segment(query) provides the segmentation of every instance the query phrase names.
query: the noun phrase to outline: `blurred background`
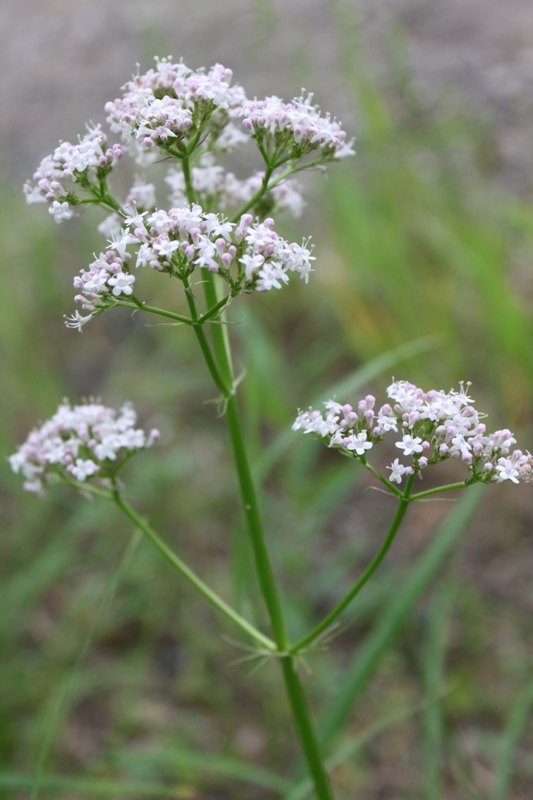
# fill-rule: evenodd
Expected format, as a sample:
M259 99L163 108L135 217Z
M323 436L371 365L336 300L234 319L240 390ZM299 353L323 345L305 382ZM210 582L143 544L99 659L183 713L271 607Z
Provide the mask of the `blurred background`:
M532 214L533 8L528 0L381 0L263 0L215 2L78 0L2 0L0 7L0 228L1 452L8 456L36 422L51 416L61 398L101 397L106 404L134 401L144 424L161 428L162 442L128 468L128 497L172 546L226 597L263 624L223 423L210 401L214 391L189 331L118 312L100 317L80 334L65 329L61 315L72 313L72 278L100 246L95 214L57 227L42 206L25 207L20 186L60 139L73 140L87 121L104 121L103 106L137 68L146 71L155 55L181 57L191 68L223 62L251 95L277 94L288 100L304 86L356 136L357 157L332 168L327 176L305 175L307 206L300 220L277 219L287 237L313 236L318 261L311 282L233 304L231 332L240 365L247 367L242 394L253 466L263 487L266 528L293 636L301 635L338 601L372 557L394 512L394 501L374 491L356 466L289 430L297 408L329 397L343 380L341 401L383 392L392 375L444 390L468 378L479 407L491 414L492 428L511 427L524 449L532 443L533 363L533 219ZM246 654L230 627L170 570L148 543L132 541L130 525L113 510L56 488L44 502L27 495L4 463L0 471L3 531L0 541L0 797L26 797L39 762L42 768L42 797L165 797L231 800L309 797L276 663L237 662ZM302 669L340 800L530 800L533 779L532 650L533 503L530 486L503 485L482 494L412 506L400 536L377 577L343 618L344 630L320 652L309 654ZM460 468L448 464L440 478L460 481ZM166 287L154 279L150 296L163 302ZM383 447L382 469L393 455Z

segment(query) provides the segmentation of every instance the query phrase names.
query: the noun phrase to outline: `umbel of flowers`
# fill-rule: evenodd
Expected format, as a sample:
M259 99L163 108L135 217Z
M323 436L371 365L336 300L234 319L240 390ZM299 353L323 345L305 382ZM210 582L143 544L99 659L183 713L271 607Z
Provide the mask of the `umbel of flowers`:
M152 445L159 437L159 432L154 428L148 435L141 429L136 427L136 414L131 404L126 403L118 411L95 401L73 406L65 399L52 417L30 433L25 443L9 459L12 470L25 478L24 489L42 495L45 483L56 482L103 485L108 486L125 464L134 455Z
M298 97L288 104L276 96L249 100L241 86L231 84L232 71L219 64L195 71L170 59L156 60L155 68L136 76L125 85L122 96L106 104L107 120L112 132L120 137L120 142L110 145L101 125L91 126L78 143L61 142L52 155L45 157L25 189L28 202L47 202L56 222L68 221L87 205L97 205L111 213L98 228L108 239L108 244L74 280L75 300L82 310L67 318L67 326L80 330L91 318L116 305L146 307L134 292L135 268L147 266L187 283L194 269L219 274L229 287L228 300L246 291L265 292L286 284L292 271L307 282L314 259L309 241L287 243L275 230L271 213L287 210L298 216L304 206L299 184L289 177L295 173L347 157L354 152L339 122L313 104L311 95ZM139 174L123 202L112 195L107 178L125 152L143 169L158 159L169 159L172 164L165 179L170 189L168 208L158 206L154 184ZM246 178L227 171L217 160L226 152L255 143L264 166ZM233 210L231 219L223 213Z
M396 457L388 468L390 482L401 483L403 477L420 472L430 466L451 458L460 460L468 469L467 483L513 481L532 481L533 458L530 453L511 449L516 440L510 430L504 429L489 433L483 420L486 416L474 408L474 400L467 395L470 384L461 383L459 391L423 390L411 383L400 380L392 383L387 390L389 402L376 409L376 399L369 394L354 407L331 400L324 403L325 413L316 410L300 411L292 429L314 434L330 447L338 449L345 454L364 460L371 449L388 435L396 437L395 445L401 452L401 459Z

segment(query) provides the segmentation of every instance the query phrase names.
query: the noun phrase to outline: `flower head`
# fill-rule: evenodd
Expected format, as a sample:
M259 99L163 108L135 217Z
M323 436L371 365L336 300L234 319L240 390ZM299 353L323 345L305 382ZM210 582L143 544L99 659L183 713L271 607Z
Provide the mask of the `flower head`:
M322 115L318 106L313 104L313 94L307 94L293 99L290 103L286 103L278 97L271 96L261 100L248 100L243 103L240 114L243 119L243 126L250 136L262 144L267 137L273 138L276 151L286 151L297 158L317 150L324 160L340 159L354 154L352 147L353 141L346 143L346 133L338 122L328 114Z
M112 130L120 134L125 147L143 164L157 157L157 149L179 148L202 129L213 145L222 136L226 127L245 99L245 93L239 85L231 86L232 71L217 63L207 71L203 68L196 71L188 68L183 62L173 63L171 59L156 59L156 67L136 76L124 86L124 96L106 104L107 120ZM231 133L220 149L230 149Z
M122 151L119 145L108 146L107 138L100 125L89 127L87 134L79 139L78 143L61 142L52 154L44 158L33 176L34 184L30 180L23 186L28 203L48 201L51 205L49 210L57 223L69 219L74 215L73 207L80 203L80 198L76 193L77 189L86 190L90 188L91 183L103 180L110 172L122 155Z
M315 434L327 444L355 457L363 457L365 452L391 432L397 437L395 444L412 463L404 466L397 457L388 468L391 472L390 481L400 483L403 477L420 471L433 464L452 458L460 459L469 469L469 482L531 481L533 474L533 456L520 450L510 451L516 440L508 428L486 435L486 426L481 420L486 416L473 408L474 401L466 394L470 384L460 384L459 391L453 389L448 392L433 390L427 392L406 381L393 381L386 391L391 402L375 409L375 398L369 394L354 407L331 400L325 403L326 415L311 408L298 414L292 429Z
M83 483L93 480L100 482L114 478L122 466L133 454L150 446L160 435L155 429L148 435L141 429L135 428L136 416L131 404L126 403L117 411L94 400L74 407L65 399L51 419L32 431L23 445L8 459L14 473L21 473L25 479L24 488L41 495L46 482Z

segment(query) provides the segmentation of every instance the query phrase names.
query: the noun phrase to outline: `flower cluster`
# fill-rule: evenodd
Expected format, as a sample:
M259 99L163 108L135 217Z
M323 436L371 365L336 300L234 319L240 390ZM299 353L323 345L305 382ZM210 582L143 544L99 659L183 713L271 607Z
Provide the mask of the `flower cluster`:
M156 58L155 67L132 78L123 88L123 96L106 104L107 119L112 131L120 135L123 143L109 146L100 125L91 126L77 144L61 143L51 156L46 157L25 189L28 202L49 201L51 213L57 222L72 218L83 204L99 205L109 214L97 228L109 241L107 252L101 253L74 280L80 310L67 319L67 326L80 330L93 316L133 295L134 278L129 262L173 275L186 283L196 266L219 274L230 287L230 298L247 291L265 292L286 284L292 271L307 282L315 259L308 239L299 244L287 242L273 230L272 214L285 210L299 217L304 206L299 184L290 178L293 173L354 154L338 121L314 106L311 95L296 98L288 104L276 97L249 101L240 85L231 85L233 72L220 64L194 71L181 62ZM165 179L171 190L169 211L157 205L154 183L138 177L122 203L113 196L106 178L125 149L141 165L148 165L164 155L175 162ZM239 178L216 161L220 154L254 140L265 164L248 178ZM300 160L313 152L314 158L301 165ZM230 213L232 222L219 213ZM159 309L149 308L152 313L164 313ZM134 295L131 302L142 307Z
M125 251L125 247L119 247L119 253L112 249L105 253L100 253L90 265L88 270L81 270L79 276L74 277L73 286L81 292L74 297L75 302L80 303L83 309L89 313L83 317L77 310L72 317L66 317L66 327L75 328L81 332L82 328L91 318L105 309L113 298L117 298L122 295L129 296L133 295L133 285L135 281L135 277L129 273L128 264L131 258L131 254Z
M223 167L215 163L214 155L208 151L200 158L198 166L193 167L191 171L192 185L198 199L204 208L216 208L224 210L248 203L262 187L265 172L259 171L247 179L241 181L231 172L226 172ZM261 207L266 209L267 213L287 210L296 217L300 216L305 204L300 192L300 186L297 181L287 179L272 187L261 199ZM170 202L175 206L187 205L187 199L185 179L181 167L175 167L170 170L165 180L171 189ZM276 172L271 179L276 180Z
M99 126L88 128L88 133L75 144L61 142L52 155L46 156L33 176L35 185L30 181L26 182L24 190L28 203L49 201L50 205L49 211L58 223L73 216L73 207L79 203L80 199L69 185L73 183L84 189L89 189L91 181L104 179L122 156L122 151L119 145L107 146L107 138Z
M299 158L318 149L323 160L340 159L355 154L352 148L353 140L346 143L346 133L338 122L328 114L321 115L319 108L312 103L313 94L294 98L290 104L275 96L268 97L262 100L245 101L239 114L243 117L243 126L260 146L270 148L279 156L286 150L291 158Z
M112 130L121 134L125 146L143 163L157 156L157 148L180 147L184 141L204 131L209 121L209 135L214 144L240 108L245 98L244 91L239 85L231 87L232 71L217 63L206 72L203 68L194 72L182 62L175 64L169 59L156 60L156 67L142 75L138 75L125 85L123 97L106 104L107 120ZM231 130L222 141L220 149L226 150L243 141L244 135L238 136L236 130Z
M427 392L406 381L395 381L386 389L390 402L376 410L374 396L368 395L354 407L331 400L325 403L326 413L311 409L298 414L292 429L315 434L331 447L335 447L350 455L361 458L391 430L399 437L395 445L410 462L404 465L397 457L389 467L391 481L400 483L403 476L418 472L428 466L450 458L461 459L469 469L471 482L532 481L533 457L528 453L511 449L516 440L507 428L487 434L485 424L480 420L486 416L474 408L473 401L467 394L469 385L460 384L460 390L447 392L434 390Z
M14 473L21 473L25 479L24 489L42 495L44 483L56 481L84 483L91 479L104 480L113 478L129 458L138 452L152 445L159 437L159 432L154 429L147 436L142 429L135 428L136 414L131 405L126 403L118 411L93 401L73 407L65 399L51 419L32 431L23 445L8 459Z
M74 298L90 314L83 316L76 311L66 322L67 326L80 330L94 316L111 305L122 295L132 296L135 277L128 271L132 255L126 248L130 245L137 245L136 266L149 266L155 270L185 279L198 267L217 273L227 281L234 295L244 291L268 291L273 288L279 288L289 280L288 272L296 272L307 283L314 258L309 242L289 243L273 230L274 220L270 218L261 223L254 220L251 214L242 215L239 225L227 221L220 215L205 212L197 204L167 211L159 210L149 215L145 212L131 215L124 219L125 228L116 229L105 253L100 253L90 265L88 270L81 270L74 280L74 287L81 292Z

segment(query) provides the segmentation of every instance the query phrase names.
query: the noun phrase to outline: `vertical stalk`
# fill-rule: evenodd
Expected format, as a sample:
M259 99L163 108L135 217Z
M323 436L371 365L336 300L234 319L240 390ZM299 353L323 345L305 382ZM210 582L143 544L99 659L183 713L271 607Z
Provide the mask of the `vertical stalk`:
M289 652L290 644L286 630L279 596L264 535L255 488L248 459L237 400L234 390L233 368L229 338L226 327L220 324L210 324L214 352L217 363L213 370L211 350L201 326L196 324L194 328L212 376L218 375L222 384L229 388L229 393L223 393L227 400L226 417L231 440L247 526L252 545L261 592L268 612L274 640L279 654L288 698L298 734L315 788L318 800L334 800L329 778L324 766L318 742L305 697L296 669L296 660ZM216 277L206 270L204 289L208 309L219 301ZM195 196L190 174L188 158L184 158L182 164L189 202L194 202ZM193 320L198 320L194 299L186 287L187 300Z
M318 742L310 715L305 695L298 675L296 671L296 663L294 657L288 656L281 659L281 664L287 693L292 713L307 763L319 800L335 800L328 775L324 766Z

